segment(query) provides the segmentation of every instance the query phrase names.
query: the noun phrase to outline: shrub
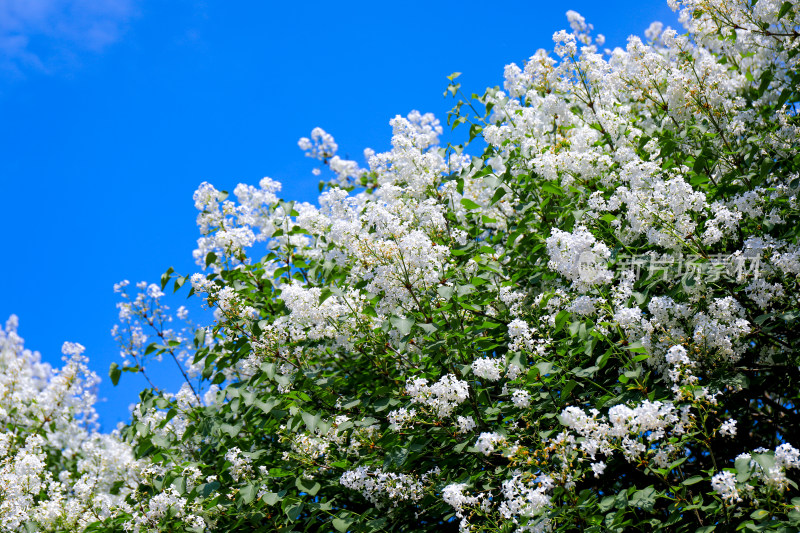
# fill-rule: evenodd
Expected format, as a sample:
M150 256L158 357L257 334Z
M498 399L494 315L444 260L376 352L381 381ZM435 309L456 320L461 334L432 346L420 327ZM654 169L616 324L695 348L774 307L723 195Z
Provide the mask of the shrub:
M333 137L317 128L299 146L327 168L318 206L279 200L280 185L266 177L257 187L238 185L232 198L204 182L195 194L201 236L195 256L204 273L184 277L168 270L160 284L126 300L120 331L132 364L110 371L115 381L123 369L145 372L147 359L163 354L188 363L187 383L176 396L147 389L122 435L140 463L135 488L92 527L97 530L342 531L617 531L648 528L673 531L796 530L800 522L796 469L800 467L798 408L798 189L798 62L800 10L791 3L687 0L678 5L687 35L652 24L645 42L631 36L627 48L603 52L580 14L568 12L571 32L556 32L554 54L538 50L523 67L506 66L504 86L466 100L453 74L447 91L458 99L446 125L468 127L469 143L439 145L444 126L429 113L393 118L392 150L379 155L366 150L367 168L339 157ZM168 284L200 297L215 311L215 322L192 337L171 332L160 299ZM145 330L152 328L160 340L147 344Z

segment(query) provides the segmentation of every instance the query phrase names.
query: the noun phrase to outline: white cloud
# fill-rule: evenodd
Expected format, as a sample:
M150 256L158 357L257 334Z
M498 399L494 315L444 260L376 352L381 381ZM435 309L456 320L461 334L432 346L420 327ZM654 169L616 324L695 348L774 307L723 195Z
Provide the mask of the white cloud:
M0 69L21 75L30 70L50 72L77 61L78 54L82 52L99 52L119 38L128 22L135 13L135 0L0 0Z

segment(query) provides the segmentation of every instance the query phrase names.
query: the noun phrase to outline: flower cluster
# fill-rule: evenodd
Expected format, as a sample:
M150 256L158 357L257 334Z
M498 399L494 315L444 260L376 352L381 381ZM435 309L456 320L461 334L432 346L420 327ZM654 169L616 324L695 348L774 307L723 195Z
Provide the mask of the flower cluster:
M391 472L385 472L379 469L374 470L366 467L360 467L343 473L340 479L341 485L349 489L359 491L366 499L380 507L387 505L395 507L404 501L417 501L421 499L425 488L423 484L427 479L425 475L421 480L407 474L399 474Z

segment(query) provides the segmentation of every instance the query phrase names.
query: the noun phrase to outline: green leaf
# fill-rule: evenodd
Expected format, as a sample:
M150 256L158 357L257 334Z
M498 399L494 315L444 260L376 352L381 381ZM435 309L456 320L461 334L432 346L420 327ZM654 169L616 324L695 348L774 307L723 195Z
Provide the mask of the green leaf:
M647 510L652 510L655 503L657 493L654 487L649 487L635 492L631 497L629 502L631 506L638 507Z
M253 401L253 404L264 412L264 414L269 414L275 406L276 406L281 402L275 398L268 398L267 400L263 401L257 399Z
M555 185L550 183L544 183L541 188L545 191L555 195L560 196L564 194L562 189Z
M154 434L152 438L151 437L151 442L156 446L163 449L171 449L172 445L171 441L166 437L162 435Z
M778 13L777 20L779 20L785 16L789 11L792 7L792 2L787 1L782 4L782 5Z
M387 520L386 516L381 518L375 519L369 521L365 524L368 529L366 529L367 532L372 533L382 532L386 531L386 526Z
M295 483L296 487L302 492L304 492L313 497L317 494L321 487L321 484L318 482L301 478L297 478Z
M162 291L171 278L171 275L174 271L173 267L169 267L166 272L160 277L161 286Z
M507 193L506 189L501 187L496 190L490 202L490 205L493 205L499 201Z
M592 377L600 368L596 366L590 366L592 367L583 368L577 367L571 371L575 376L581 378Z
M184 476L180 476L173 480L171 484L179 494L184 495L187 491L187 481Z
M380 412L384 411L394 404L396 406L397 400L390 398L383 398L376 400L373 404L375 411Z
M449 301L452 297L454 291L454 287L448 286L442 286L437 288L437 292L441 298Z
M282 497L278 493L268 492L262 496L261 500L269 505L273 505L282 500Z
M604 513L607 512L614 507L616 497L612 495L606 496L599 502L599 507L600 511Z
M224 424L220 424L220 430L226 433L231 437L236 437L241 431L242 427L242 423L236 424L237 425L228 424L222 423Z
M605 353L597 357L596 362L597 367L601 369L605 366L613 353L613 349L609 348Z
M456 288L456 294L460 297L470 293L475 292L476 289L474 285L470 284L466 284L468 285L457 285Z
M570 316L570 312L565 310L561 310L557 315L555 321L555 327L556 331L560 330L566 322Z
M119 382L122 371L120 369L118 363L111 363L109 371L109 376L111 380L113 385L116 386Z
M415 322L413 318L406 318L394 317L390 319L391 324L404 336L409 335L411 331L411 329Z
M320 414L314 414L306 412L301 413L302 418L306 425L306 426L311 433L314 433L321 419Z
M293 521L298 519L303 509L304 503L300 502L287 506L284 512L289 519Z
M438 330L438 329L434 324L424 323L418 323L417 325L427 333L432 334Z
M197 491L202 497L203 499L207 498L220 487L220 483L217 481L213 481L213 482L202 484L198 486Z
M480 125L476 124L472 124L470 127L469 132L469 138L470 142L483 131L483 129Z
M696 484L704 479L702 476L693 476L689 478L688 478L682 482L682 484L687 486Z
M392 463L393 463L399 467L403 465L407 458L409 453L409 450L398 445L390 450L387 454L384 464L387 466Z
M332 289L325 287L327 288L322 288L318 302L318 305L320 305L326 300L333 294L331 290Z
M157 350L159 346L159 344L155 342L151 342L145 349L144 354L145 356Z
M764 472L768 472L774 469L776 464L774 455L771 453L759 453L751 455L753 459L760 465Z
M746 457L742 457L735 460L734 465L737 473L736 478L737 482L741 483L746 482L749 478L751 474L752 470L750 463L751 459Z
M205 328L198 328L195 332L194 341L194 345L198 348L204 345L206 332Z
M344 533L348 531L350 527L354 522L354 520L347 518L337 517L333 519L332 524L337 531Z
M176 280L173 285L173 292L176 292L184 285L188 278L185 276L179 276Z
M251 503L254 500L258 490L255 484L252 483L247 485L239 490L239 494L246 505Z
M480 205L471 200L467 198L462 198L460 201L463 206L467 209L470 210L474 210L479 209L482 207Z
M640 341L636 341L626 346L626 350L636 353L641 353L645 354L648 353L646 348L644 347Z
M561 392L561 396L562 400L566 398L571 392L575 387L578 383L574 380L569 380L566 384L562 389Z

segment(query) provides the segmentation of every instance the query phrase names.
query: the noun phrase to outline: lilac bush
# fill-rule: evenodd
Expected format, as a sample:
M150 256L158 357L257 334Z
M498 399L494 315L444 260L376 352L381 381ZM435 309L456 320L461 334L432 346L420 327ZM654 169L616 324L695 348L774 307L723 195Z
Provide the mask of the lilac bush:
M266 177L257 186L239 185L231 196L204 182L195 194L201 236L194 256L202 272L180 276L169 269L157 287L141 286L142 296L125 296L118 334L128 363L110 369L115 383L124 371L146 373L148 359L170 358L182 368L187 384L175 395L152 388L143 392L130 424L111 436L93 430L88 376L55 396L74 408L52 424L45 414L54 400L37 398L66 375L90 375L77 354L56 374L16 347L13 324L6 329L3 365L23 370L4 372L2 474L19 493L0 495L0 520L7 531L71 529L145 531L624 531L797 530L800 525L800 451L798 317L800 155L798 145L800 9L790 1L672 0L686 33L655 23L624 49L607 50L580 14L567 13L571 30L554 33L554 52L539 50L523 65L506 65L503 85L466 99L454 74L446 91L457 100L445 123L419 111L392 120L392 149L384 154L365 149L363 163L341 159L333 136L318 128L298 143L324 176L318 206L280 200L280 184ZM214 313L213 324L178 330L160 300L168 286L201 299ZM440 144L445 125L465 133L463 145Z

